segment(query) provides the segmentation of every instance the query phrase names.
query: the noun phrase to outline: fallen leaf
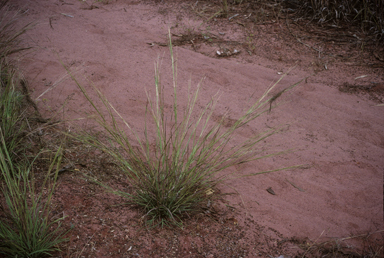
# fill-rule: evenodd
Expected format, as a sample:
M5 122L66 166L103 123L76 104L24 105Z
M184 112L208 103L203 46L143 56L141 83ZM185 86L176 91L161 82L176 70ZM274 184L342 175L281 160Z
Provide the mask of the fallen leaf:
M267 192L273 195L276 195L274 191L273 191L271 187L270 186L267 190Z

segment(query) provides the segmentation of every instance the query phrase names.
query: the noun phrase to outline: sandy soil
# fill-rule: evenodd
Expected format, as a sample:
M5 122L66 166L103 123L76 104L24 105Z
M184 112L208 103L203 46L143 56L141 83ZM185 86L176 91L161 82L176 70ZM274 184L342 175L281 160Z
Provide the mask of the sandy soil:
M100 88L121 114L139 131L143 126L146 99L145 90L154 90L154 63L160 55L162 59L162 82L165 87L171 86L169 49L165 46L168 28L172 30L178 64L178 79L181 99L186 91L189 79L194 86L204 77L200 102L204 104L218 91L222 94L215 115L217 119L230 110L229 124L239 117L244 110L290 67L297 65L280 83L277 90L282 89L306 77L311 76L281 99L286 103L240 131L236 136L240 141L257 132L279 125L287 125L286 130L268 140L265 147L276 151L294 149L291 153L231 168L227 171L245 175L268 169L304 164L302 169L289 170L265 175L235 179L220 187L221 192L238 192L223 197L209 216L203 215L186 221L184 229L144 230L140 223L140 213L131 206L112 206L125 201L105 192L100 187L81 180L80 172L101 174L111 169L101 158L72 146L66 155L66 164L73 164L72 170L61 175L55 198L55 213L66 214L66 227L75 226L69 235L70 241L56 257L224 257L301 257L304 251L299 246L333 240L353 236L366 236L371 233L367 246L361 237L348 244L355 251L383 244L383 221L384 121L382 99L384 88L382 52L374 50L359 51L359 43L355 41L340 43L308 36L318 27L310 27L311 33L290 20L266 20L258 23L250 18L253 9L249 8L230 20L223 18L210 18L219 7L215 2L178 1L157 3L150 1L111 1L107 4L95 1L61 0L16 0L11 3L14 9L21 8L20 25L34 21L37 25L23 36L23 44L34 47L30 52L18 56L19 66L27 78L32 96L44 117L67 120L62 126L71 131L76 123L68 120L86 116L89 106L75 84L69 79L62 62L86 85L86 78ZM125 178L111 174L111 184L123 186ZM229 56L218 56L217 52L231 51ZM270 187L276 195L268 192Z

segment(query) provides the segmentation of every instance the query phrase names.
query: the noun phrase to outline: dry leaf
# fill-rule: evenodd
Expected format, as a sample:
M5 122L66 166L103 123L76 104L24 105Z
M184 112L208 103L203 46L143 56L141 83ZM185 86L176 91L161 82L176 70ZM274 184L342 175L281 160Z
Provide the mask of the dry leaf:
M276 195L274 191L273 191L271 187L270 186L267 190L267 192L273 195Z

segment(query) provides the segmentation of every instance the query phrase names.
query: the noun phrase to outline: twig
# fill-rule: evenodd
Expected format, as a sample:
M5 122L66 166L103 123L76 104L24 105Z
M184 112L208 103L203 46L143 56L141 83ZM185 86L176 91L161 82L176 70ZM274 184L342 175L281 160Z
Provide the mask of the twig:
M293 183L289 181L286 179L287 182L291 184L291 185L297 189L302 192L304 192L306 191L301 188L297 186Z
M305 256L308 252L316 243L324 233L325 231L324 229L323 231L320 235L313 243L309 248L308 246L308 248L303 255L302 258L306 257Z

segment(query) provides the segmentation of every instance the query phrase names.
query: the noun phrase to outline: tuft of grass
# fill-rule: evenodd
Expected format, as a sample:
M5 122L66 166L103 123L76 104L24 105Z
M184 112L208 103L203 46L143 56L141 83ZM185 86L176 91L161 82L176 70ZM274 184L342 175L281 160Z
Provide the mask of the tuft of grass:
M22 121L24 118L24 104L23 106L24 97L18 89L19 83L19 78L15 69L8 57L12 54L27 49L19 47L19 37L32 26L32 24L28 24L20 29L15 28L16 23L19 16L19 11L12 14L9 11L7 4L9 0L0 1L0 125L6 144L6 149L13 161L18 155L21 149L21 141L25 125Z
M20 153L23 148L22 145L23 133L26 126L24 114L24 109L23 104L24 96L20 92L15 89L14 79L16 74L12 70L8 75L6 79L6 85L0 85L0 127L6 144L5 149L1 151L6 151L9 153L11 161L16 161ZM2 147L0 145L0 150Z
M1 81L7 83L0 86L0 154L1 188L5 201L2 201L1 211L4 216L0 220L0 253L4 254L10 257L39 257L57 249L57 244L67 240L62 237L64 233L60 229L60 221L64 218L50 219L50 211L51 199L55 188L61 156L61 151L60 147L52 161L41 187L35 190L35 180L32 168L33 162L29 166L24 155L25 145L25 140L24 133L27 129L27 121L25 117L25 113L26 107L23 103L24 97L16 88L16 80L15 72L12 72L12 67L8 65L7 77ZM57 228L53 229L58 222ZM52 181L51 174L54 174Z
M26 97L19 88L20 81L15 68L9 59L10 55L23 49L18 47L18 38L31 26L28 25L19 30L14 29L18 14L11 15L7 8L7 1L0 1L0 169L1 191L4 198L0 202L0 253L10 257L40 257L58 249L57 245L64 241L65 232L60 229L60 222L65 218L51 218L51 203L58 176L58 167L61 161L61 148L56 152L42 183L38 189L36 187L37 183L32 169L33 163L29 164L25 156L26 142L25 133L29 127L26 115L27 107L24 102ZM37 155L34 160L38 159Z
M97 106L83 86L72 76L78 86L97 114L95 118L105 133L104 138L94 134L84 132L78 135L79 139L86 144L93 146L110 155L123 173L127 176L133 192L118 191L99 181L99 183L116 194L126 197L128 201L139 206L143 209L147 223L154 226L182 225L183 216L195 213L211 196L211 190L228 178L232 174L222 172L229 167L239 164L279 154L264 154L257 145L280 130L279 128L271 129L255 135L241 143L236 143L234 137L236 131L270 110L272 104L284 91L272 97L268 96L271 91L282 78L270 88L229 128L224 126L226 118L225 114L219 123L213 123L212 118L219 98L217 93L200 111L195 108L199 98L201 82L194 91L188 87L188 98L183 108L178 101L176 62L173 57L172 43L170 39L169 44L172 64L173 84L173 96L172 111L169 115L165 109L165 95L168 94L160 83L159 61L155 65L155 94L153 98L147 91L147 100L145 124L142 137L129 124L97 88L93 88L106 111ZM272 171L263 171L252 175L266 173ZM154 143L151 138L154 133L155 137ZM125 128L120 128L119 123L123 124ZM289 87L293 89L298 83Z
M41 186L39 189L35 189L35 179L31 167L24 163L14 164L11 160L3 134L3 132L0 127L0 142L1 146L0 159L0 168L3 178L2 191L5 198L6 209L2 207L2 211L6 216L0 219L0 253L4 254L10 257L40 257L58 249L57 245L67 240L63 236L67 233L60 229L60 222L64 217L53 219L50 216L51 203L52 197L56 184L61 158L61 148L56 154ZM52 181L51 174L54 174Z

